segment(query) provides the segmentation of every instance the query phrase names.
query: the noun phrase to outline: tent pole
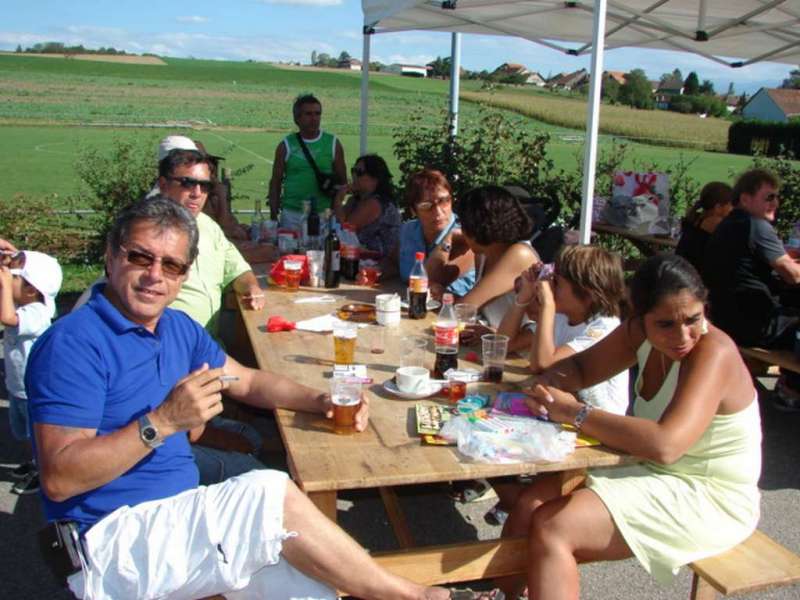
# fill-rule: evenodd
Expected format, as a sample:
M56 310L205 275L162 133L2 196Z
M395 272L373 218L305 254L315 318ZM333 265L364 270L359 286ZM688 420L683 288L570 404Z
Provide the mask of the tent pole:
M582 203L580 221L580 244L586 244L590 243L597 151L600 102L603 74L603 61L606 8L606 0L595 0L593 24L593 38L591 64L590 89L589 101L587 107L587 126L583 170Z
M360 155L365 155L367 152L367 136L368 114L368 88L369 76L370 46L372 29L365 26L363 36L362 65L361 91L360 102Z
M461 38L461 33L454 31L451 35L451 62L450 85L450 136L453 138L457 136L458 130L459 97L460 79Z

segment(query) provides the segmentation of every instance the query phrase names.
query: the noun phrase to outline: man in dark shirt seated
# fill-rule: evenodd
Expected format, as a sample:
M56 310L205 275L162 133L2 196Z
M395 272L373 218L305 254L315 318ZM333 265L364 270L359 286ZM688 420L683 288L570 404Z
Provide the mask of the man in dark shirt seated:
M781 301L781 287L800 285L800 267L786 252L783 244L772 226L779 204L779 182L773 174L763 169L753 169L740 176L733 189L733 211L719 224L706 248L703 277L710 291L711 315L715 324L726 332L740 345L773 348L792 348L800 316L799 306L794 302ZM782 408L800 411L800 377L787 372L783 387Z

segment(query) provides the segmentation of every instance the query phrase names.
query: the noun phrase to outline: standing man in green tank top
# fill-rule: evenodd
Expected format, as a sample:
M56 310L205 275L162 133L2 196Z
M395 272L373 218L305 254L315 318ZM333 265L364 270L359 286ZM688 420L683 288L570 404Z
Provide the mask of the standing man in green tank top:
M320 212L331 206L331 199L319 189L317 178L302 149L296 132L285 137L276 148L268 197L271 219L276 220L280 211L280 227L299 230L304 201L313 196L316 200L317 208ZM297 96L293 105L293 118L299 129L299 133L321 173L334 176L339 185L347 184L346 165L343 148L336 136L322 131L320 127L322 108L320 101L312 94Z

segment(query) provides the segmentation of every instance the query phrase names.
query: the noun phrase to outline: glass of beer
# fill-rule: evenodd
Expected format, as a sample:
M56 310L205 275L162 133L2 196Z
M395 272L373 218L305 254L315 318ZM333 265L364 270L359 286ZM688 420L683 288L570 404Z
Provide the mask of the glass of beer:
M343 321L335 321L333 328L334 350L334 364L355 364L355 350L357 338L357 326L355 323Z
M355 433L355 416L361 404L361 383L357 380L342 378L333 378L330 385L333 408L334 430L336 434L350 434Z
M302 275L302 262L286 260L284 263L284 268L287 290L290 292L297 292L299 288L300 282Z
M483 366L484 366L482 378L486 382L500 383L502 379L509 340L508 336L497 334L486 334L481 336L482 344Z

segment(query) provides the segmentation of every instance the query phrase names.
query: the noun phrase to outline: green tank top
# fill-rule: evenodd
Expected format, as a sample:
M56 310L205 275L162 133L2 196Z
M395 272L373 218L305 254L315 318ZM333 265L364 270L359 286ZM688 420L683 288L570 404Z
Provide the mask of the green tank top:
M297 135L293 133L285 137L283 141L286 150L285 173L283 184L282 208L297 211L302 211L302 202L312 196L316 198L318 211L322 211L331 206L331 199L320 192L315 174L307 160L298 140ZM304 140L309 151L321 173L326 174L332 174L335 152L336 136L322 131L314 141Z

